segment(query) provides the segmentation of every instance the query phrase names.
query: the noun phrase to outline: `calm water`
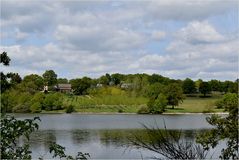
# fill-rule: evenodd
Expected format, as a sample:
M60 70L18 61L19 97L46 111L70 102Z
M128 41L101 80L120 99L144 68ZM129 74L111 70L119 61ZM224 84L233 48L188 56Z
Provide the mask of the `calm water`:
M67 154L76 155L78 151L90 153L92 159L140 159L154 156L155 154L147 150L133 148L126 145L128 141L129 136L135 133L143 134L145 133L142 124L153 127L164 128L164 124L170 129L177 130L182 129L184 134L184 138L188 140L194 140L197 133L206 129L210 129L211 127L206 121L205 119L207 115L138 115L91 115L69 114L16 114L14 115L18 118L31 118L38 115L41 119L39 130L32 134L30 145L33 152L33 157L37 158L42 155L45 158L51 158L47 153L50 142L56 142L66 147ZM220 154L220 148L226 144L222 143L218 148L209 153L214 155L212 156L216 158L219 152Z

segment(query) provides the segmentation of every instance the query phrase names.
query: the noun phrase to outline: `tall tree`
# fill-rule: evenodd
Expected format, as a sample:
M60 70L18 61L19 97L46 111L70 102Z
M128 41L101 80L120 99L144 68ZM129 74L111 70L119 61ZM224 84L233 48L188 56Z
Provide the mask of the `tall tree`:
M1 74L1 88L0 86L1 90L1 94L2 93L8 89L9 87L10 89L10 85L7 79L8 78L7 75L5 75L2 71ZM1 60L0 58L0 63L6 66L8 66L11 60L8 56L7 53L8 52L3 52L3 54L2 52L0 56Z
M0 57L1 59L0 58L0 63L4 63L2 64L8 66L11 60L8 56L7 53L8 52L3 51L5 52L2 52Z
M164 94L167 96L168 104L172 106L172 109L174 109L174 107L180 105L178 104L182 103L184 98L183 93L182 87L178 84L176 83L175 83L168 85L165 89Z
M123 82L124 75L117 73L111 75L111 79L115 85L117 85L121 83L122 80Z
M182 89L183 87L183 92L186 94L192 94L196 92L196 86L194 81L188 78L183 81Z
M16 84L21 83L22 79L18 73L11 73L13 72L9 73L8 72L7 76L10 80L10 84L11 86L15 86Z
M66 84L70 82L65 78L58 78L57 81L58 84Z
M31 75L26 75L23 79L21 84L20 82L19 89L21 89L23 91L28 91L26 92L34 93L38 91L43 90L44 82L43 78L40 76L36 74L29 74Z
M218 80L212 80L210 81L209 82L210 87L211 85L211 90L214 91L221 91L222 86L220 85L220 81Z
M44 74L43 75L45 85L52 86L56 84L57 82L57 74L52 70L46 70Z
M201 83L200 84L199 88L200 94L201 92L204 96L205 97L207 93L208 95L211 91L211 87L208 82L203 82Z
M91 87L91 79L87 77L83 77L82 79L74 79L70 80L70 84L72 85L72 89L73 89L75 94L78 95L82 95L87 93L87 89Z

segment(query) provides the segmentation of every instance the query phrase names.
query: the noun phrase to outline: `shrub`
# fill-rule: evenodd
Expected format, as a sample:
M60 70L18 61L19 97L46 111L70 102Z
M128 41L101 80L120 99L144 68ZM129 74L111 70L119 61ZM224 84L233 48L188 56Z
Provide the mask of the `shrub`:
M215 102L215 107L216 105L217 109L219 109L223 108L224 104L223 105L223 100L218 100Z
M149 112L155 114L162 113L164 112L168 102L167 99L167 97L163 94L159 94L157 98L158 99L153 100L155 99L150 99L149 103L148 101L148 106Z
M66 109L66 113L71 113L75 111L74 106L73 105L69 105Z
M229 108L232 108L238 105L238 95L234 93L228 93L226 94L225 94L221 100L216 101L215 106L216 104L217 108L224 108L225 110L229 110Z
M41 92L37 93L36 93L31 100L31 101L33 104L37 102L38 102L42 105L44 101L45 97L45 94Z
M62 109L63 102L63 98L61 93L55 93L51 94L48 94L44 100L43 103L43 108L48 111Z
M40 103L38 102L36 102L32 105L31 105L30 109L32 113L40 113L41 111L41 107L42 107Z
M123 113L124 112L123 109L119 108L121 109L118 109L118 111L119 113Z
M147 106L142 106L138 111L137 113L140 114L145 114L149 113L149 110Z
M24 104L20 104L14 107L13 106L12 112L17 113L29 113L30 111L30 105L26 103Z

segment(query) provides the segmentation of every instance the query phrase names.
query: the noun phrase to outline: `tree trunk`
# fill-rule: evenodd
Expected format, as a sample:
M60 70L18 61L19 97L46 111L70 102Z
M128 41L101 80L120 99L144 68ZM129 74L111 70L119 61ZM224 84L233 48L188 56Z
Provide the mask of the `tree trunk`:
M174 105L172 105L172 109L174 109Z

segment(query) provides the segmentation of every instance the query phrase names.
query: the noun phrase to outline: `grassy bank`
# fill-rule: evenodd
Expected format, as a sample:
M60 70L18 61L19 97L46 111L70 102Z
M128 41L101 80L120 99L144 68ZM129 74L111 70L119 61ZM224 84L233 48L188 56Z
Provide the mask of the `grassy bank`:
M182 104L181 104L177 107L173 109L171 109L171 105L170 107L169 105L166 112L171 113L201 113L218 112L223 112L223 109L216 109L215 104L216 101L220 99L220 97L201 98L197 97L192 97L194 98L189 97L185 99Z
M68 105L72 104L73 105L75 106L75 110L78 112L102 113L104 112L107 113L107 112L112 113L137 113L137 112L142 106L146 106L148 99L144 97L132 97L124 95L113 95L115 96L109 95L105 95L107 96L77 96L67 97L67 95L64 99L64 103ZM173 109L171 109L171 105L167 107L166 113L202 113L219 112L223 112L223 110L221 109L216 109L214 104L219 98L220 100L220 96L215 96L213 97L204 98L196 97L187 97L183 102L183 103ZM61 112L63 111L57 111L59 112L57 113Z

